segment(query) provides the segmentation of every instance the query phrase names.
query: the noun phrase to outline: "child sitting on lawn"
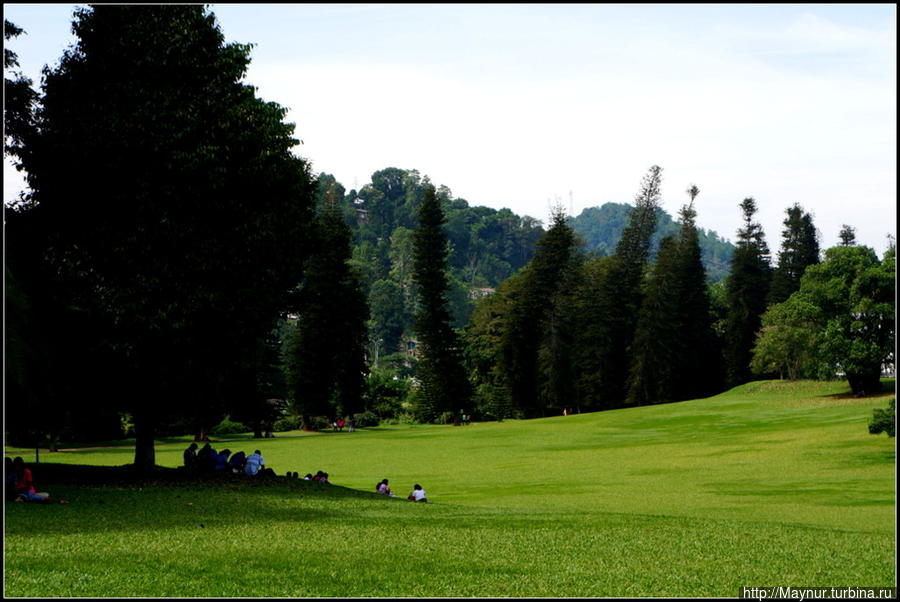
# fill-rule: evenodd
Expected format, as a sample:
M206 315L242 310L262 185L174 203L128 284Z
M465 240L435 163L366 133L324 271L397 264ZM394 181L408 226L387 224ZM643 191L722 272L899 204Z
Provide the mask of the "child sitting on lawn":
M419 484L415 484L412 492L408 497L409 500L420 502L427 502L426 493Z
M57 502L63 504L68 504L69 502L65 500L52 500L49 493L39 493L35 490L31 471L24 463L22 457L17 457L13 462L13 470L17 479L13 487L16 496L14 502L28 502L51 503Z

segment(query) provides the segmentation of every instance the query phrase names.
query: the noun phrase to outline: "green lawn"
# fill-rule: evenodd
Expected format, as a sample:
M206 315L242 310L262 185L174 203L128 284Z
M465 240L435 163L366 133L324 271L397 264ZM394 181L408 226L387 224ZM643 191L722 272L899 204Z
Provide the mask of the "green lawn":
M896 586L896 513L895 439L867 434L867 424L874 408L886 406L890 395L854 400L843 383L758 382L707 400L538 420L451 426L404 426L364 429L354 433L283 433L269 441L238 437L214 444L234 451L259 449L277 473L329 471L333 487L282 479L265 486L246 482L80 486L38 482L39 488L70 500L71 505L5 505L5 596L177 596L181 597L446 596L737 596L740 586ZM125 445L40 455L43 462L115 466L131 462L133 449ZM187 439L160 441L157 448L159 465L177 467ZM431 504L412 504L403 499L417 481L426 489ZM370 493L381 478L388 478L401 499L388 499ZM34 450L6 450L33 460Z

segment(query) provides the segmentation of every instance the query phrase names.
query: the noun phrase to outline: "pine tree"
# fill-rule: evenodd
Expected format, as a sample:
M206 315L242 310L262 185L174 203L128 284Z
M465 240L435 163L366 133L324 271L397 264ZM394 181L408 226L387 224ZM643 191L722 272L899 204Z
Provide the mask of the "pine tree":
M470 411L471 388L462 364L462 350L457 334L451 327L452 318L448 302L449 283L447 274L448 240L443 228L445 217L433 185L426 182L423 198L418 209L418 226L414 234L413 278L418 302L414 326L420 352L417 374L420 384L415 397L415 413L420 420L431 421L448 412L453 412L458 423L458 410Z
M752 350L766 305L771 278L769 253L761 226L752 220L757 210L755 200L749 196L740 204L744 217L744 227L738 231L737 247L732 258L730 274L726 282L727 310L724 338L724 351L726 384L731 387L748 382L751 377L750 363L752 358Z
M351 414L361 410L365 371L366 324L368 312L360 276L349 265L352 235L341 210L335 203L328 203L317 218L315 224L315 251L306 262L303 281L296 295L296 310L300 313L285 345L285 363L288 392L292 411L303 418L303 428L309 428L311 417Z
M796 203L786 210L787 217L784 221L785 228L782 232L782 246L778 256L778 266L773 270L772 283L768 301L769 305L785 301L791 294L800 288L800 280L806 268L819 262L819 247L817 234L810 214L804 212L800 205Z
M567 324L563 299L567 294L576 254L576 238L562 210L556 209L552 216L553 224L539 241L533 258L523 271L523 281L517 297L512 300L504 327L498 364L513 405L527 416L531 417L544 415L548 404L559 403L572 392L566 391L573 379L565 377L566 365L572 363L563 358L569 353L571 330Z
M628 383L627 404L642 405L649 403L665 402L675 400L674 381L677 364L683 351L680 338L685 332L679 321L679 309L681 293L681 285L678 272L679 254L678 240L671 235L661 240L655 263L644 294L634 337Z
M579 368L579 399L589 407L602 408L621 407L627 395L627 384L633 344L642 298L643 281L652 237L655 230L659 206L662 168L653 165L644 177L627 225L617 245L615 254L602 269L602 280L592 282L589 278L586 285L595 291L592 295L580 295L581 315L579 319L576 362Z
M693 203L700 190L694 185L688 191L692 201L680 211L681 230L679 244L678 280L679 304L677 321L681 330L679 340L680 346L673 378L674 397L678 400L692 399L711 395L720 391L722 386L722 373L721 351L713 326L713 318L706 271L702 262L698 230L696 226L696 213Z
M855 228L849 225L844 224L841 229L839 233L839 237L841 241L841 246L856 246L856 239Z
M715 344L705 270L702 263L693 203L700 190L693 185L687 190L692 202L680 211L681 232L678 237L666 237L661 243L643 301L635 336L629 382L628 403L637 404L689 399L710 394L718 388L717 352Z

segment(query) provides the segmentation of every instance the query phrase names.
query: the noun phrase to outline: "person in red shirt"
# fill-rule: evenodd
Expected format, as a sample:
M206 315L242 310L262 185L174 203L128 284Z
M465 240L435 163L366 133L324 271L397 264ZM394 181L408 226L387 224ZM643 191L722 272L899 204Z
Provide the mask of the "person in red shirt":
M13 462L13 469L18 478L13 487L16 495L15 502L53 502L58 501L51 499L49 494L36 492L31 471L25 464L21 457L16 457ZM68 504L69 502L65 500L58 500L60 504Z

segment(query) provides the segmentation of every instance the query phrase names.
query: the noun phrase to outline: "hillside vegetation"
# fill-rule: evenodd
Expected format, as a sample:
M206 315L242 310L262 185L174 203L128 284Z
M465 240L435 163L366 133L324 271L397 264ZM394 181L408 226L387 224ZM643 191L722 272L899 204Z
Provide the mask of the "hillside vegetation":
M735 596L743 584L895 585L895 440L868 435L867 421L889 396L855 399L841 383L763 381L751 383L710 399L589 414L458 427L429 425L372 428L353 433L288 433L271 440L232 439L215 444L233 450L259 448L277 473L329 471L333 487L279 478L266 485L241 481L94 485L38 484L73 503L67 506L6 505L6 596L127 596ZM128 445L53 453L53 463L120 465L131 461ZM159 463L176 467L186 440L171 440L159 444ZM416 481L425 487L431 504L411 504L403 499ZM387 499L369 492L385 477L402 499Z
M597 207L586 208L577 216L573 216L570 223L572 227L584 239L586 251L602 256L612 255L628 222L632 206L625 203L613 203L609 202ZM730 262L735 246L712 230L708 231L699 227L698 234L703 263L709 283L715 283L724 279L729 273ZM655 256L660 242L664 237L678 233L680 226L668 213L661 209L658 214L656 230L651 240L651 253Z

